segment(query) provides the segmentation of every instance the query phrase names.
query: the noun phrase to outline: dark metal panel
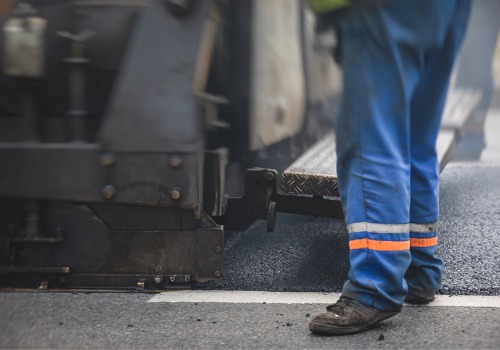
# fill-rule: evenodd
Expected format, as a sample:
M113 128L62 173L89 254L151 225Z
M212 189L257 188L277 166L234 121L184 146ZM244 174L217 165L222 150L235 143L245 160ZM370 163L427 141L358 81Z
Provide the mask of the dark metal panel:
M80 1L75 3L76 9L80 15L78 21L80 31L86 30L94 32L97 36L93 39L88 41L85 46L85 52L92 60L91 68L94 70L102 70L115 71L119 68L126 49L129 37L134 27L135 21L137 14L144 4L145 0L135 1L126 1L114 0L110 2L96 1Z
M107 202L119 204L130 204L178 208L199 209L200 198L199 169L199 158L193 154L125 154L115 155L102 152L98 144L78 144L0 143L0 162L2 169L0 180L0 196L5 197L88 202Z
M193 220L193 210L183 210L164 208L141 207L124 205L98 204L94 204L89 207L107 226L114 230L146 230L150 231L171 230L196 230L196 224Z
M344 218L341 203L339 198L333 198L311 197L292 195L279 195L278 193L276 200L277 202L276 207L276 211L279 212L313 216L318 217Z
M210 1L199 1L188 16L178 17L170 13L164 3L159 0L151 0L140 15L136 30L133 34L126 59L107 113L99 137L105 149L120 152L198 152L202 141L201 121L196 100L192 88L194 70L196 63L199 42Z
M223 277L224 253L224 243L223 228L219 226L212 228L201 228L196 231L196 246L194 254L196 263L195 268L195 277L198 282L204 282Z
M99 166L99 147L94 144L42 144L32 143L18 144L0 143L0 163L2 167L0 178L0 197L11 197L41 199L65 199L79 201L102 201L101 189L105 183L105 170Z
M53 244L45 244L5 241L5 226L0 227L3 244L10 245L10 259L1 259L0 274L0 287L23 287L38 288L45 280L51 288L132 288L161 289L171 288L171 284L208 281L222 277L224 239L223 228L207 221L203 223L211 227L197 228L191 225L192 229L162 230L148 231L144 229L112 230L105 224L86 206L63 203L47 203L41 233L57 230L61 232L63 240ZM143 215L145 220L158 218L157 208L150 208L152 215L147 214L149 210L141 210L134 216ZM191 217L192 223L197 222ZM185 223L185 228L191 227ZM179 213L169 215L183 215ZM142 287L137 284L143 282Z
M223 214L225 210L225 174L229 156L229 150L225 148L221 148L213 151L207 151L205 155L204 174L203 178L204 182L203 207L205 212L212 216L219 216Z
M110 202L133 204L142 204L166 207L198 209L201 200L199 195L200 185L198 180L201 176L198 167L198 158L192 154L175 155L155 154L117 154L114 163L109 169L108 183L115 188L115 193ZM179 166L172 166L172 159L177 159L182 162Z

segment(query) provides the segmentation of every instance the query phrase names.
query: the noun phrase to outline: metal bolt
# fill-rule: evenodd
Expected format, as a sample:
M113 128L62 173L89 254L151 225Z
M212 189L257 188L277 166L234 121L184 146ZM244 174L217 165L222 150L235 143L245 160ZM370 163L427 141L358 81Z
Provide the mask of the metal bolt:
M191 279L192 278L188 275L186 275L185 278L185 282L189 282Z
M220 276L222 275L220 271L215 271L215 277L220 278L218 277L222 277Z
M115 160L115 158L114 154L110 153L105 153L101 155L100 162L101 166L106 167L108 167L114 164Z
M109 200L113 198L116 193L116 188L112 185L107 185L103 187L102 192L102 196L107 200Z
M169 165L173 168L177 168L181 166L182 164L182 160L181 158L177 156L172 156L169 161Z
M179 189L175 188L176 189L172 189L170 193L171 197L171 199L176 200L178 200L180 198L181 194Z
M273 181L275 178L275 174L272 172L266 172L264 178L265 176L265 180L269 182Z
M176 276L172 276L169 278L170 282L174 283L176 280Z
M141 281L139 282L137 282L137 288L142 289L146 288L145 287L145 282Z
M222 250L221 246L216 246L215 245L214 250L216 253L221 253L222 251Z
M154 281L156 284L160 284L162 282L163 278L160 276L155 276Z

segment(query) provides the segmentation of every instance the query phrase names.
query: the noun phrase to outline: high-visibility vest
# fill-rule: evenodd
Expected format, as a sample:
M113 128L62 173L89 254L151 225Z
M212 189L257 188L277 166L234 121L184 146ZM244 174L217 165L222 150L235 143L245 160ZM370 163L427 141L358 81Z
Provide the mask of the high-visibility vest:
M323 13L332 11L337 10L341 8L347 7L351 5L351 1L349 0L307 0L309 1L309 5L312 10L317 13Z

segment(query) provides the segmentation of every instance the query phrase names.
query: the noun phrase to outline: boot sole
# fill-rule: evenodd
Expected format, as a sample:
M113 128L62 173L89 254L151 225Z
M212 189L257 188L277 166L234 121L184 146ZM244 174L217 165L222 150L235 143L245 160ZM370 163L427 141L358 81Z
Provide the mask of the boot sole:
M352 326L339 326L319 324L310 323L309 326L310 331L317 334L330 335L345 335L358 333L368 329L373 326L381 322L398 314L399 312L398 310L397 312L389 313L383 316L364 325Z
M421 305L426 305L430 303L435 300L435 297L429 298L425 298L417 296L409 295L404 299L404 302L408 304Z

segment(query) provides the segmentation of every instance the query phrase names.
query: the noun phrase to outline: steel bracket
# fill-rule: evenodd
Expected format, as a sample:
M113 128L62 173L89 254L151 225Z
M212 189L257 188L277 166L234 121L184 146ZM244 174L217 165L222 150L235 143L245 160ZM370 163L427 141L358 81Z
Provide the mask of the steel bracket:
M245 178L245 192L243 197L239 198L226 196L226 210L225 214L219 217L214 217L217 223L222 224L226 230L237 231L242 231L246 229L257 220L267 220L267 226L268 232L273 232L275 227L275 222L276 212L299 214L320 217L343 218L343 214L340 199L336 197L304 196L300 195L291 195L281 194L277 192L278 172L272 169L253 168L247 170Z

